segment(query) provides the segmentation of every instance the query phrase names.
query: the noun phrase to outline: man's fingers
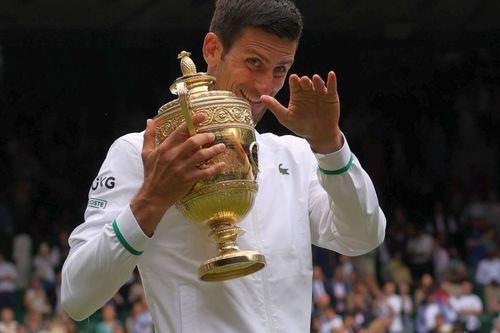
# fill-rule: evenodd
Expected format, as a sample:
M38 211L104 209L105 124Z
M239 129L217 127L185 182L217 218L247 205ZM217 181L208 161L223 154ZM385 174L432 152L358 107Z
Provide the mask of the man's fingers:
M197 126L201 123L206 119L206 114L202 113L194 113L196 114L192 114L192 117L193 123L196 127Z
M273 97L268 95L262 95L260 99L266 106L278 119L279 120L283 119L288 116L288 109L285 107L278 101Z
M206 179L221 173L224 169L225 167L225 163L223 162L219 162L217 163L212 165L207 167L208 168L200 168L194 173L195 179Z
M336 74L332 71L331 70L328 74L327 85L327 87L326 85L329 94L337 94L337 81Z
M155 147L155 136L156 130L154 122L152 119L147 119L146 128L144 135L143 150L145 152L147 152L152 151Z
M183 145L182 150L184 153L190 156L191 155L193 151L195 151L199 150L204 146L210 145L215 139L215 134L211 132L205 132L203 133L199 133L193 136L188 138Z
M289 78L289 84L290 92L293 93L299 90L301 90L300 82L300 78L296 74L292 74Z
M303 90L308 91L313 90L313 84L309 77L305 76L304 76L300 78L300 85Z
M224 152L226 148L225 144L221 143L220 143L207 148L200 149L193 154L190 159L189 163L193 165L197 165L202 162L206 161Z
M313 74L312 80L313 86L315 91L319 93L325 93L327 92L327 88L325 87L325 83L323 80L319 75L315 74L314 76Z
M186 141L189 137L190 135L187 126L185 122L184 122L176 128L169 136L169 139L175 143L180 143ZM206 115L202 113L196 113L191 115L194 126L196 127L206 119Z

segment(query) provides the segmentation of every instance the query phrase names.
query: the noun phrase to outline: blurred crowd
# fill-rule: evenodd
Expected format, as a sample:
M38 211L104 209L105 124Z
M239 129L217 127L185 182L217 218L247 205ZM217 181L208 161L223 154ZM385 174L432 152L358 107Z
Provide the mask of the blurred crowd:
M441 202L435 202L433 213L421 221L412 220L403 207L396 207L389 215L386 239L379 249L359 257L348 257L316 249L316 263L314 267L313 296L314 310L312 314L313 331L318 333L375 332L401 333L406 332L428 333L433 332L447 333L456 332L500 332L500 240L499 236L500 216L500 202L494 198L487 202L472 202L463 208L462 215L457 216L446 210Z
M154 333L152 318L145 300L144 291L137 270L115 296L87 321L78 323L70 319L62 309L60 299L61 267L68 252L67 233L61 232L60 243L51 246L44 241L40 244L34 256L31 255L32 239L28 234L19 234L14 237L13 262L6 259L4 253L0 253L0 333L70 333L74 332L105 333L131 332L138 333Z
M311 331L320 333L371 332L475 332L500 333L500 256L499 252L500 212L499 192L500 162L500 57L498 51L487 49L431 52L425 47L397 48L391 47L376 49L367 47L359 53L355 68L346 68L345 73L355 72L368 82L378 82L351 91L347 77L340 86L344 104L342 126L355 153L373 179L388 221L386 239L380 248L363 256L351 258L314 248L313 306ZM88 190L110 143L119 134L144 128L144 118L153 116L156 111L136 101L147 100L158 106L165 95L164 82L159 89L162 97L146 95L129 100L122 90L130 80L118 80L128 68L106 72L119 88L105 87L94 93L122 97L111 102L91 101L95 98L80 98L80 92L88 97L90 91L78 86L74 78L91 75L59 63L55 70L68 77L53 79L46 89L40 82L46 73L31 77L31 83L38 83L41 93L37 94L17 75L0 74L0 105L5 112L0 123L0 174L7 175L0 178L0 333L13 332L81 332L88 333L125 332L130 333L153 332L153 326L137 271L113 299L88 320L75 324L60 308L60 277L61 267L68 252L68 236L72 229L82 221ZM57 90L59 79L66 83L65 90ZM264 123L259 125L261 130L273 129ZM16 62L15 57L7 58L3 63ZM47 67L35 63L31 69Z

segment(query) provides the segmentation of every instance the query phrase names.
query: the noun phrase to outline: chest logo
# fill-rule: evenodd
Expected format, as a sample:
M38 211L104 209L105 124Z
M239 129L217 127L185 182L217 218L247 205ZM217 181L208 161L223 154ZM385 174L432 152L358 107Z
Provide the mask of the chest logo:
M278 166L278 167L280 174L285 175L289 175L288 168L284 168L282 165L284 164L282 163L281 162Z

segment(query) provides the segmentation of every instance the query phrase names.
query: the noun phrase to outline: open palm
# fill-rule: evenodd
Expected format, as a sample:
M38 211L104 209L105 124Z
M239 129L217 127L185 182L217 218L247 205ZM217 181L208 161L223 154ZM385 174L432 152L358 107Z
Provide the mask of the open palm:
M272 97L268 96L262 96L261 99L282 124L297 135L306 139L314 150L320 151L327 147L332 147L334 143L339 149L339 141L341 137L339 126L340 108L340 103L337 91L337 86L335 73L332 70L328 75L327 83L324 82L319 75L315 74L312 79L306 76L300 77L294 74L289 77L290 93L290 100L287 108L285 107Z

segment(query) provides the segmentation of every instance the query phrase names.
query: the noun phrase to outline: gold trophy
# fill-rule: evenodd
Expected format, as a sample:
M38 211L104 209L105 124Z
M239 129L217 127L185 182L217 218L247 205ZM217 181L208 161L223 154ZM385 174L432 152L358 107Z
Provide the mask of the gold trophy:
M214 144L222 142L227 146L225 151L200 165L201 168L221 161L225 162L225 168L221 173L195 184L188 194L176 203L176 208L189 220L207 225L210 229L209 235L217 245L217 255L204 262L198 270L200 279L206 281L221 281L241 277L256 272L265 266L265 256L255 251L241 251L236 242L237 236L242 234L243 229L235 225L251 210L258 189L256 179L258 173L257 146L251 110L248 102L229 91L208 90L209 85L215 82L215 77L197 71L189 52L182 51L178 56L183 76L176 79L170 87L172 93L178 95L178 99L172 101L162 106L154 119L156 128L156 145L164 141L181 123L186 122L190 135L205 132L213 132L215 136ZM195 113L204 113L206 118L195 130L191 117Z

